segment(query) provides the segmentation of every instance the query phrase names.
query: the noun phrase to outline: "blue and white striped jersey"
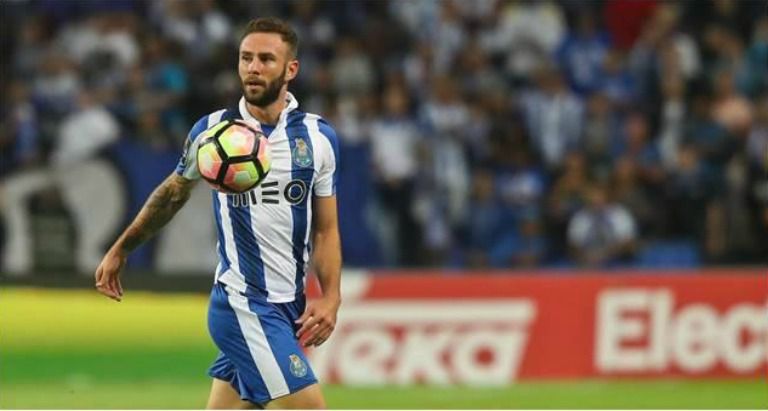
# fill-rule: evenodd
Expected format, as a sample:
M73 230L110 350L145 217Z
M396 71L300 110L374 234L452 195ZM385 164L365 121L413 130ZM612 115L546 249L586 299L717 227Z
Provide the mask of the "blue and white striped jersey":
M272 163L271 170L261 185L246 193L231 195L212 190L213 208L218 234L216 280L250 297L278 303L292 301L304 292L305 276L310 254L309 236L312 218L312 196L322 197L335 195L337 179L338 145L335 132L327 122L317 115L299 111L296 99L288 92L287 105L275 126L261 125L271 145ZM196 163L197 137L201 132L221 121L228 119L244 119L259 123L246 109L245 100L241 98L237 109L221 109L201 118L190 130L185 151L176 169L176 173L190 179L200 179Z

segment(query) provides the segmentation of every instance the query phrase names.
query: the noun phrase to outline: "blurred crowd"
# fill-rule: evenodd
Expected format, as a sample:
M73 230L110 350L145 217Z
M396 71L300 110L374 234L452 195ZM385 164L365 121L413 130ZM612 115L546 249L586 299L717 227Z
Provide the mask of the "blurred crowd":
M184 135L199 116L236 102L241 92L236 70L239 30L252 17L272 15L287 19L299 33L301 73L290 87L305 110L322 114L337 128L343 152L366 153L342 158L342 168L366 158L365 174L353 174L341 185L364 193L365 223L342 234L346 243L368 234L374 239L371 261L386 266L524 267L545 266L628 266L659 261L675 265L768 263L768 12L764 1L505 1L501 0L291 1L129 0L91 1L18 0L2 2L0 179L33 167L76 162L95 155L120 139L131 139L157 150L179 150Z

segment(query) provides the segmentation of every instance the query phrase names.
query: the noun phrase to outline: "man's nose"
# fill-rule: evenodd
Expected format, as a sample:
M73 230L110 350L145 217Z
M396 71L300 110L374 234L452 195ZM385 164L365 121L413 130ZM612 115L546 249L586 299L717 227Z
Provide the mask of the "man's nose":
M258 59L253 59L249 64L248 62L247 69L248 73L259 74L260 74L262 67L263 67L261 63Z

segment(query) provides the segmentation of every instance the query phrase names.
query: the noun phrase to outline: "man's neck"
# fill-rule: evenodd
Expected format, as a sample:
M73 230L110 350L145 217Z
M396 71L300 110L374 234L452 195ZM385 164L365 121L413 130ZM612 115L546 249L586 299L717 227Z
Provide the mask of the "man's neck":
M252 116L261 123L272 125L276 125L279 121L280 115L286 106L286 92L282 92L278 98L272 103L264 107L254 105L246 101L246 108L250 115Z

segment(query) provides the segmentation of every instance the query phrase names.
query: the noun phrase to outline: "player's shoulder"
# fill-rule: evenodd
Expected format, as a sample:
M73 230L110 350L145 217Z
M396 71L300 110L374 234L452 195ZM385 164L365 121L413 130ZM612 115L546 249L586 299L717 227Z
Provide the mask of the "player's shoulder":
M188 134L189 139L194 141L197 136L210 127L219 122L228 119L233 118L240 114L237 110L230 108L222 108L208 113L199 118L192 126Z
M304 112L298 112L294 118L300 119L307 128L308 132L312 138L321 138L329 143L331 147L334 151L338 150L338 138L335 129L331 123L319 114Z

